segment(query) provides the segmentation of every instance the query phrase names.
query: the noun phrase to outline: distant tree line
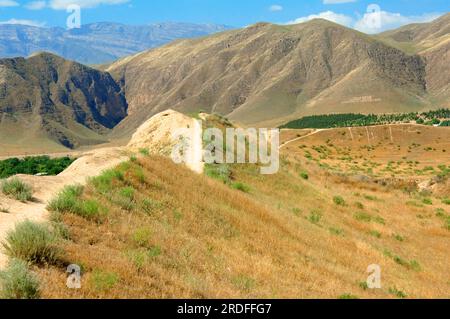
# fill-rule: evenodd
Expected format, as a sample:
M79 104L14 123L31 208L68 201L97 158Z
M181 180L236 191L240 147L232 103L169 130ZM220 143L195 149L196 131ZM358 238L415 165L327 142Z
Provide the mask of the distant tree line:
M36 174L51 175L57 175L63 171L72 164L75 159L70 157L54 158L53 159L48 156L39 156L37 157L28 157L21 159L15 158L11 158L6 160L0 161L0 178L6 178L17 174L38 175Z
M352 113L342 114L317 115L304 117L290 122L280 127L281 128L297 129L310 128L314 128L321 129L326 128L349 127L381 125L399 123L407 123L416 122L417 124L432 125L449 126L450 113L450 109L439 109L439 110L420 113L379 114L368 114L370 115Z

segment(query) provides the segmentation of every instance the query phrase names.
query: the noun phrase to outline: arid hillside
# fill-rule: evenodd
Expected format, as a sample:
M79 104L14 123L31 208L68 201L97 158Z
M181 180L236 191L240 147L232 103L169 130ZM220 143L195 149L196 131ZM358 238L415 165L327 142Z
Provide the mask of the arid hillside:
M48 298L448 298L450 284L448 280L450 227L449 194L441 191L449 189L450 161L443 150L447 150L446 128L395 125L370 128L347 129L282 131L281 170L275 175L261 175L257 165L206 165L204 174L198 174L163 157L150 153L156 147L144 139L132 141L130 146L134 153L126 149L114 151L124 162L88 180L84 186L77 185L80 179L51 198L45 200L50 213L45 232L53 233L47 250L40 255L39 263L32 257L30 271L38 275L40 283L39 297ZM401 157L403 161L420 159L417 170L390 182L390 174L399 168L389 162ZM155 127L168 128L172 125L161 120L168 117L175 121L184 121L185 117L172 112L164 112L141 127L155 133ZM66 267L70 264L80 265L82 273L81 290L67 289ZM367 285L368 267L375 264L382 268L382 285L380 289L369 289ZM205 117L205 126L228 127L229 123L223 117ZM364 157L377 164L373 173L353 170L345 165L364 167ZM84 173L83 166L94 168L89 157L69 169L66 175L75 169ZM422 154L432 152L433 163L427 162L435 170L422 169ZM436 185L421 189L418 184L433 179ZM341 162L341 171L334 169L332 161ZM413 142L418 152L407 153ZM387 171L380 170L381 165L389 167ZM15 257L13 248L8 254Z
M450 96L450 13L430 23L409 25L396 30L383 33L379 37L392 45L408 52L417 54L424 58L427 68L426 72L427 76L427 88L432 95L441 103L448 105Z
M109 74L69 61L48 53L40 53L26 59L22 58L6 59L0 60L0 144L2 149L13 148L19 146L30 151L34 149L49 150L62 150L61 145L68 148L72 148L82 145L97 144L106 140L103 135L118 124L127 114L127 104L120 88Z
M170 107L187 113L202 110L219 113L244 124L274 125L303 115L351 112L376 113L409 112L434 107L430 94L438 94L434 87L435 77L430 73L436 61L427 61L417 55L411 55L378 39L324 20L315 20L306 23L284 26L261 23L239 30L226 32L194 40L178 41L160 48L141 53L118 61L107 69L122 85L129 104L129 117L115 130L119 131L127 127L140 125L140 119Z

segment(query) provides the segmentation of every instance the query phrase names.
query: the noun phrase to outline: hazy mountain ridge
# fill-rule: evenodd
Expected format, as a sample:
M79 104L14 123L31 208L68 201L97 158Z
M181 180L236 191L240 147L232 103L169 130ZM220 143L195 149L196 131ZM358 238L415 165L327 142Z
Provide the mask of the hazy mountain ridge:
M79 29L68 30L56 27L48 28L19 25L0 25L0 57L25 57L37 51L45 51L54 53L68 59L87 64L98 64L115 61L119 58L162 45L180 38L188 38L206 35L231 28L223 25L179 23L165 23L137 26L133 26L116 23L103 22L84 25Z

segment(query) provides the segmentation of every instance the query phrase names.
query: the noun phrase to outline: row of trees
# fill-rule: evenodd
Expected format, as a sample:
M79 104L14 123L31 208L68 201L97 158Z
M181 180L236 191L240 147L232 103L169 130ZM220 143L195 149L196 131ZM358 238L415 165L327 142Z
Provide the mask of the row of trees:
M55 158L53 159L47 156L40 156L36 157L28 157L21 159L15 158L11 158L6 160L0 161L0 178L6 178L18 174L36 175L37 174L53 175L57 175L66 169L70 165L72 164L75 159L69 157Z
M416 122L417 124L432 125L438 125L447 126L450 118L450 109L440 109L440 110L418 113L381 114L369 114L369 115L349 113L345 114L339 114L317 115L304 117L300 119L292 121L280 127L281 128L299 129L306 128L315 128L319 129L323 128L350 127L365 126Z

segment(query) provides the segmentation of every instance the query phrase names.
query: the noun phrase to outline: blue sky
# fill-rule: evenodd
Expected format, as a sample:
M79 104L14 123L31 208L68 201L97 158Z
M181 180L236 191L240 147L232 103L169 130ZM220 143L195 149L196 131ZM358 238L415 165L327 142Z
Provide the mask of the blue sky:
M225 24L237 27L241 27L262 21L277 23L293 23L306 21L316 17L321 17L369 33L374 33L412 22L427 22L450 10L449 0L313 0L36 0L0 0L0 23L17 23L47 26L65 26L68 14L65 9L67 5L75 3L81 5L81 24L103 21L110 21L128 24L144 24L169 21L178 22L210 23ZM377 13L381 24L374 28L372 13L366 13L369 4L377 4L380 11Z

